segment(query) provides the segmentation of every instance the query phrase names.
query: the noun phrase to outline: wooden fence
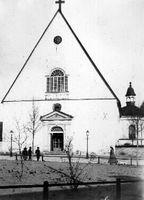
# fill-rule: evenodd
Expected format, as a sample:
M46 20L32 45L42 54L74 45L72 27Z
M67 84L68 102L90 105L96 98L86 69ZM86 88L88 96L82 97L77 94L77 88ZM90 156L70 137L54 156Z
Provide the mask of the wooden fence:
M81 159L81 162L86 162L88 161L93 162L99 164L110 164L108 163L109 157L110 156L96 155L89 155L89 157L90 158L86 159L86 156L82 155L83 156L75 155L74 154L73 159ZM117 157L118 164L133 165L140 165L138 166L143 165L144 167L144 158L138 158L138 161L136 158L132 157ZM59 159L60 162L66 162L68 161L67 156L66 154L60 155L48 155L43 154L42 153L40 161L41 160L42 161L51 161L52 158L54 159L55 158ZM13 154L12 158L11 156L10 158L9 154L0 154L0 159L17 160L19 160L20 159L18 154ZM36 158L36 157L34 154L33 157L34 161ZM53 161L55 160L52 160L52 162Z
M132 183L144 182L144 180L121 180L120 178L116 178L116 181L108 181L92 182L86 182L70 183L65 183L53 184L49 184L48 181L46 181L42 184L32 185L14 185L0 186L0 189L8 189L25 188L42 188L43 190L42 200L48 200L49 198L49 188L51 187L55 187L70 186L74 186L74 185L78 186L82 186L99 185L115 185L116 187L115 186L116 196L116 200L121 200L121 195L122 193L121 188L121 184Z
M82 156L73 156L73 159L80 159L84 161L85 160L86 160L97 163L98 164L108 164L109 156L101 156L98 155L94 156L89 156L89 157L87 160L86 157ZM132 165L144 165L144 159L140 158L139 158L137 162L136 158L130 157L117 157L118 164ZM49 161L50 158L59 158L59 161L63 162L67 162L68 160L66 155L46 155L42 154L41 157L41 161ZM15 159L18 160L19 155L15 154ZM34 154L33 158L37 157Z
M136 158L130 157L117 157L118 164L122 164L131 165L132 166L133 165L137 165L137 161ZM94 161L98 164L104 164L108 163L109 157L107 156L97 156L94 158L90 158L91 161ZM143 162L143 166L144 164L144 159L140 159L139 157L138 162L139 160L139 165L142 165L141 163Z

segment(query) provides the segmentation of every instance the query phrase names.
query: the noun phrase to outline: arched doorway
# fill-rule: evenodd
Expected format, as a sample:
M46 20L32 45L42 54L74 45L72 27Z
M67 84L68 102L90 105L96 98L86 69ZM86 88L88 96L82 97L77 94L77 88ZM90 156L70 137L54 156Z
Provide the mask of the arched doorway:
M51 151L63 151L64 138L63 134L64 136L63 131L63 130L62 128L58 126L54 126L51 130Z

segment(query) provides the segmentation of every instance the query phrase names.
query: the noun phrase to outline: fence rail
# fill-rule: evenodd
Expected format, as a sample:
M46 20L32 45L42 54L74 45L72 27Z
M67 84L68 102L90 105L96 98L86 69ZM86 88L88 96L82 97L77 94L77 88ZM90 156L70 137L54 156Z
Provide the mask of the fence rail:
M54 187L71 186L82 186L99 185L116 185L116 200L121 200L121 184L128 183L133 183L144 182L144 180L121 180L121 178L116 178L116 181L107 181L91 182L86 182L70 183L61 183L53 184L49 184L48 181L46 181L42 184L28 185L12 185L0 186L0 189L8 189L25 188L43 188L43 200L48 200L49 198L49 187Z
M108 164L109 156L96 155L94 156L89 155L89 157L87 160L85 156L74 155L73 158L73 162L76 159L80 159L81 162L86 162L88 161L93 162L99 164ZM138 161L136 158L132 157L117 157L118 164L133 165L144 165L144 158L138 158ZM63 162L67 162L67 156L66 154L60 155L48 155L42 154L41 157L41 161L54 161ZM0 159L15 160L19 160L19 156L20 157L18 154L14 154L11 158L9 155L0 155ZM33 154L33 160L37 159L36 158L35 154L34 156Z

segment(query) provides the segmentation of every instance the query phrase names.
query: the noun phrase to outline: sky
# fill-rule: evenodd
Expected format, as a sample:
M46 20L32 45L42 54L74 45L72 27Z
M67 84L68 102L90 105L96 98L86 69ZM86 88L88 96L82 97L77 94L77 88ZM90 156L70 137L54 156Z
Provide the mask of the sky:
M95 0L65 0L65 3L62 7L62 11L83 44L91 56L95 63L106 79L122 103L122 105L125 105L125 94L130 81L131 81L136 93L136 104L139 105L144 101L144 86L143 82L144 68L143 59L144 61L144 28L143 24L144 18L144 1L142 0ZM17 74L20 70L26 59L47 25L57 10L58 6L54 0L0 0L0 100L3 98Z

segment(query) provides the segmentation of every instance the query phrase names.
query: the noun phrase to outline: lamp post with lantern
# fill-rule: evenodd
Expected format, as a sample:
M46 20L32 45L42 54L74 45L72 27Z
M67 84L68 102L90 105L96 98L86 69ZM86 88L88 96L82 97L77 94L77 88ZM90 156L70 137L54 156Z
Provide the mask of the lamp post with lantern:
M90 158L89 157L88 150L88 143L89 131L87 129L86 134L87 144L86 148L87 146L86 151L86 159Z
M13 137L13 131L12 130L10 131L11 137L11 141L10 139L11 143L10 152L10 157L14 156L13 155L13 149L12 145Z

